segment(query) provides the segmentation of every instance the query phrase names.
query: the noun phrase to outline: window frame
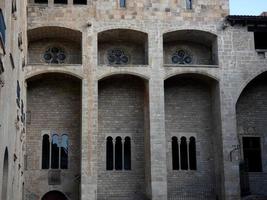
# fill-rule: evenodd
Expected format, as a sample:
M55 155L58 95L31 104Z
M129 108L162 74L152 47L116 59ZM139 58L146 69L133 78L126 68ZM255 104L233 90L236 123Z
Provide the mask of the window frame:
M69 149L70 145L70 138L68 133L59 133L51 131L42 131L40 144L41 148L40 165L40 169L43 170L68 170L70 165L70 153ZM43 137L44 135L48 135L49 137L49 145L50 149L49 162L49 167L48 169L44 169L42 168L42 164L43 156L42 158L43 153L42 149ZM58 136L59 146L59 151L58 164L58 168L52 168L52 138L55 134L56 135ZM68 138L68 147L67 164L67 168L61 168L61 148L62 136L64 136L65 134Z

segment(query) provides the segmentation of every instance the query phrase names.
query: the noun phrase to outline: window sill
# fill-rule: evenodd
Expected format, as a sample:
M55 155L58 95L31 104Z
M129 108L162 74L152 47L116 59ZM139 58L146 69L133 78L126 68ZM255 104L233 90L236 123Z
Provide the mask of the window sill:
M99 64L98 67L106 67L121 68L131 68L136 67L134 68L139 67L147 67L150 65L146 64L138 64L134 65L136 64L122 65L113 65Z
M72 66L82 66L82 64L72 64L68 63L64 64L65 63L61 64L55 64L41 63L30 63L26 65L29 66L36 66L40 67L38 66L49 67L57 67Z

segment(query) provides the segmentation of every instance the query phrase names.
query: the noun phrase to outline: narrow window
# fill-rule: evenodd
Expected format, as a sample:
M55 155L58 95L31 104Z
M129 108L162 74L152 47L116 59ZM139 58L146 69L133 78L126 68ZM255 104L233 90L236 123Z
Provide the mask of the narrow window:
M48 0L35 0L35 3L39 3L46 4L48 3Z
M127 170L131 170L131 141L130 137L126 137L125 139L124 148L124 169Z
M52 149L51 164L51 168L54 169L58 169L59 167L59 136L56 134L55 133L52 137Z
M50 146L49 135L45 134L47 135L43 135L42 146L42 169L49 169L50 153Z
M4 156L3 168L2 181L2 191L1 198L2 200L6 200L7 199L8 183L9 169L8 154L8 149L6 148Z
M121 137L117 137L116 139L115 146L115 169L118 170L122 170L122 141Z
M16 0L12 0L12 10L11 8L12 13L15 13L17 10L16 4Z
M54 3L57 4L67 4L69 2L66 0L54 0Z
M177 137L172 137L172 160L173 170L179 170L179 154L178 141Z
M0 36L3 44L5 44L5 39L6 33L5 35L6 30L6 26L3 13L2 9L0 7Z
M120 7L125 8L126 6L126 0L120 0Z
M196 141L194 137L190 137L189 146L189 162L190 170L195 170L197 169L196 154Z
M68 137L65 133L63 136L62 134L61 141L61 149L60 154L61 152L60 160L61 158L60 167L62 169L68 169L68 150L69 142Z
M87 4L87 0L73 0L73 4L77 4L86 5Z
M106 169L109 170L113 170L113 139L112 137L108 137L106 143Z
M20 108L20 104L21 94L20 95L21 90L20 85L18 79L17 82L17 91L16 89L17 97L16 102L18 107Z
M181 169L184 170L188 170L188 161L187 146L187 142L185 137L183 137L182 136L180 145L181 161Z
M248 171L251 172L261 172L262 170L261 150L260 139L260 137L243 137L243 148L244 160L245 162L248 166Z
M191 10L192 8L192 0L186 0L186 9Z

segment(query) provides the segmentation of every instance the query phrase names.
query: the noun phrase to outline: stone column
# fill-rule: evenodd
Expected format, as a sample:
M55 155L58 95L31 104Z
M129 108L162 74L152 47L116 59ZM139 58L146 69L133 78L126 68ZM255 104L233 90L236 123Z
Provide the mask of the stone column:
M240 189L239 168L239 150L235 150L239 146L238 140L236 122L235 102L233 102L233 98L231 98L230 92L221 90L221 114L222 136L223 158L222 175L223 173L222 182L222 199L229 200L236 200L240 199Z
M83 100L82 105L82 140L81 138L82 147L81 151L82 155L81 181L81 200L96 200L97 182L97 151L96 147L97 143L97 119L98 115L97 108L97 86L97 82L95 73L97 65L95 53L92 49L96 49L97 39L93 32L90 28L85 28L83 35L83 45L82 49L83 55L83 67L84 71L83 90L82 96ZM87 55L95 55L90 57Z
M155 30L151 29L149 37L149 59L151 63L149 63L152 67L151 74L151 78L149 81L149 101L150 123L150 139L151 161L151 195L153 200L167 200L167 178L166 145L165 126L164 103L164 87L163 68L162 70L163 63L163 59L162 54L163 50L162 41L162 36L161 32L157 29Z

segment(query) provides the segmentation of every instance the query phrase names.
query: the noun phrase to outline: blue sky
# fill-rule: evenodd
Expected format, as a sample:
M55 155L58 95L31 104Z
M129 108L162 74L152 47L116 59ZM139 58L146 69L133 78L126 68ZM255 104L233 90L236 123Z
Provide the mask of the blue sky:
M263 11L267 11L267 0L230 0L230 14L233 15L260 15Z

